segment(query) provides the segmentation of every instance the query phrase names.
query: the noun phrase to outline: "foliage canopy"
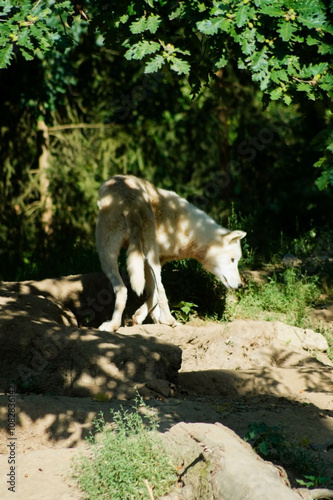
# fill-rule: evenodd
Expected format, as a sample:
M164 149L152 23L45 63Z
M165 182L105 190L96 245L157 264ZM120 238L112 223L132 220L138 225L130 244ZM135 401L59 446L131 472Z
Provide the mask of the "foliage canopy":
M100 35L103 46L108 50L116 50L128 60L143 62L145 74L162 72L171 84L186 77L195 96L206 83L220 77L227 65L233 65L236 70L247 72L263 93L263 101L281 101L288 105L305 97L313 101L322 100L329 104L333 96L332 56L333 52L333 26L332 22L333 4L328 0L245 0L238 2L230 0L191 0L186 2L161 0L142 0L106 2L102 0L87 0L81 6L74 0L21 1L0 0L0 68L8 67L19 51L25 59L52 57L56 60L55 54L63 54L87 32ZM328 127L321 144L322 156L316 165L322 172L317 184L320 189L333 185L333 163L332 128ZM63 78L60 74L56 82L57 92L61 91Z
M46 2L25 0L19 3L11 0L1 0L0 68L9 65L17 50L27 59L55 50L62 50L76 40L72 32L80 24L103 35L105 47L120 50L128 60L144 61L146 74L163 70L170 80L180 75L187 75L194 93L198 92L202 82L206 82L232 60L240 70L247 70L269 98L273 100L282 99L286 104L290 103L297 93L304 93L311 99L333 96L333 75L329 68L332 58L333 48L332 44L333 26L329 21L333 8L327 0L299 0L295 2L288 0L199 1L135 0L130 2L95 0L86 1L83 8L74 2L50 0ZM74 15L82 17L83 23L73 22Z

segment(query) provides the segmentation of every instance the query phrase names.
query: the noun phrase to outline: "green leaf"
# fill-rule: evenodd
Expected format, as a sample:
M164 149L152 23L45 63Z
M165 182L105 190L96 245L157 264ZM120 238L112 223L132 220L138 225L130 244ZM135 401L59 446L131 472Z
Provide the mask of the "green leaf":
M150 31L150 33L154 34L157 30L161 21L161 20L160 16L156 15L151 15L148 17L144 16L130 25L130 29L131 33L135 34L139 34L144 32L145 31Z
M320 45L318 42L318 53L322 55L331 54L333 55L333 44L327 44L320 42Z
M320 3L315 0L302 1L300 6L297 6L299 13L297 17L298 21L305 26L311 29L321 27L325 25L326 19L325 12Z
M264 441L260 443L259 448L262 455L267 456L269 452L269 448L268 443L267 441Z
M310 35L306 38L306 42L308 46L318 45L316 44L318 44L318 40L315 38L314 38Z
M321 74L326 70L328 69L328 63L326 62L325 62L318 64L314 65L310 65L311 72L314 77L317 74Z
M120 17L118 22L121 24L126 24L129 18L129 15L127 14L125 14Z
M156 15L151 15L147 18L146 23L146 29L152 33L152 34L156 33L161 22L161 20L160 16Z
M265 91L268 87L270 83L270 74L265 72L261 77L260 88L263 91Z
M249 10L248 6L243 4L237 12L236 15L236 24L238 28L240 28L246 24L248 20L249 16Z
M296 86L298 92L299 91L303 91L308 92L310 88L309 83L304 82L300 82L299 84L298 82L297 88Z
M178 74L189 74L190 72L190 67L189 63L183 60L176 57L173 57L171 63L170 61L170 66L172 70L176 72Z
M292 101L291 97L287 94L286 93L283 97L283 101L284 101L286 105L290 105Z
M197 27L200 32L207 35L212 35L216 34L219 30L225 31L229 31L230 27L230 20L225 18L217 17L216 18L212 18L201 21L197 23Z
M152 42L148 41L144 40L146 41L141 41L135 44L131 47L125 52L125 58L128 60L139 60L143 59L146 55L152 54L160 50L160 44L156 42Z
M226 55L222 55L219 60L215 63L215 67L216 69L220 69L224 67L228 64L228 59L224 56Z
M34 50L34 46L31 40L30 33L30 32L26 27L20 34L19 38L17 42L17 45L24 48L32 51Z
M255 51L256 47L256 42L254 30L253 30L245 32L241 43L243 53L246 55L250 55L251 54Z
M153 58L148 61L145 66L145 73L152 73L156 72L161 69L165 61L163 57L163 56L158 54Z
M256 49L256 45L255 41L248 42L245 38L242 43L242 47L243 53L246 55L250 55L254 53Z
M7 16L14 6L13 7L13 2L9 0L5 0L0 2L0 6L2 10L2 11L0 14L1 17L3 17Z
M184 4L182 3L179 5L178 5L176 9L172 12L170 14L168 17L169 17L169 20L173 20L179 17L180 17L184 10Z
M26 51L25 48L21 47L20 50L24 58L28 61L32 60L34 59L34 55L30 52Z
M283 21L278 24L279 28L278 27L277 31L280 35L283 41L290 41L292 38L293 34L296 30L296 29L290 21Z
M187 50L183 50L176 48L174 48L174 52L180 53L186 55L191 55L189 51Z
M283 90L281 87L273 90L270 94L271 101L272 100L279 100L282 94Z
M219 20L218 18L214 19L208 19L201 21L197 23L197 27L200 32L207 35L212 35L217 33L219 28L218 26Z
M285 82L289 81L289 78L287 72L284 70L276 70L278 71L273 71L271 74L271 78L274 82L279 84L281 81Z
M287 71L288 75L293 76L295 76L295 74L299 74L300 72L300 68L298 59L294 58L289 58L287 69Z
M146 20L145 15L138 20L132 23L131 22L130 29L131 33L134 34L138 34L144 32L146 29Z
M267 48L265 46L263 49L254 56L251 66L251 69L255 72L262 70L267 67L268 56L266 52L267 52Z
M331 179L333 179L333 169L331 172L327 171L322 172L322 173L319 178L315 181L316 186L317 184L318 189L322 191L330 185L333 185L333 182L331 182ZM315 166L318 166L316 163Z
M262 14L269 15L267 16L274 17L280 17L284 15L284 11L281 9L277 9L276 7L268 5L263 5L260 10Z
M7 47L0 49L0 67L1 69L5 68L9 65L11 60L13 56L13 46L12 44L8 44Z
M187 305L183 306L181 309L184 313L188 315L191 310L191 307Z

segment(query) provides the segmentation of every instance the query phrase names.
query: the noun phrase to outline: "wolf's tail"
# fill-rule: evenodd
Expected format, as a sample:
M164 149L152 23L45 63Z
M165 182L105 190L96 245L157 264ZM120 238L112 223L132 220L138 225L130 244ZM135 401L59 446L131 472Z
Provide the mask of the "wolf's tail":
M127 252L127 270L129 275L131 287L135 293L139 296L143 293L145 285L145 273L144 269L145 265L145 257L143 251L143 243L141 231L137 228L131 233L130 240Z

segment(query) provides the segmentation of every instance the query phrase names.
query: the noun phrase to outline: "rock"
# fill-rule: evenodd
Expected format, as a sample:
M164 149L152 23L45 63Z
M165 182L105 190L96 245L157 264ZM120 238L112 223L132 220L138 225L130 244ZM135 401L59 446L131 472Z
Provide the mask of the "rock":
M28 294L30 295L23 295L16 293L3 293L0 297L1 321L1 326L7 328L9 332L12 328L11 323L14 317L18 318L21 316L25 316L27 320L33 321L36 323L42 323L46 324L53 323L68 326L77 326L77 322L73 312L57 303L49 301L43 296Z
M10 292L0 298L0 348L3 355L0 370L0 391L5 392L9 384L14 380L18 390L64 395L91 396L105 393L112 397L125 398L135 395L135 388L144 385L147 380L162 379L175 382L181 365L181 348L144 334L126 335L104 332L90 328L80 329L69 325L76 323L75 317L69 310L63 309L46 298L32 295Z
M325 392L327 387L333 385L333 364L324 353L318 354L318 349L327 349L326 339L319 333L290 326L282 323L250 320L236 320L230 323L217 324L217 323L197 327L183 326L174 328L171 333L160 325L142 325L137 331L149 332L161 340L172 340L174 344L179 345L183 350L182 365L178 378L179 386L190 393L229 396L261 394L273 394L281 396L293 397L301 392L304 396L309 392Z
M296 267L303 263L302 262L302 261L296 257L291 254L287 253L283 258L282 260L282 264L287 267Z
M171 393L171 389L170 384L167 380L159 379L154 379L156 380L147 381L145 385L150 389L151 389L157 393L165 397L169 397Z
M328 346L326 340L321 334L308 329L303 329L284 324L280 322L237 319L229 323L212 323L208 325L193 327L186 325L174 328L166 327L162 325L143 325L139 327L133 327L132 332L151 334L164 341L170 341L183 348L182 372L188 372L200 370L244 370L262 367L285 367L304 366L315 361L314 357L309 355L309 351L315 350L326 351ZM323 353L322 358L327 365L332 366L330 361Z
M5 292L18 293L20 297L27 295L34 295L43 296L53 302L58 303L62 308L70 309L76 318L78 325L98 327L103 322L110 319L114 305L114 295L112 287L108 279L103 272L78 275L74 275L37 281L7 282L0 283L0 296Z
M296 347L300 347L306 350L311 350L328 351L328 345L327 341L323 335L310 329L303 329L296 327L292 327L288 325L284 324L280 322L275 322L276 337L279 341L284 342Z
M250 446L242 440L232 431L221 424L215 424L179 423L171 428L163 437L165 443L177 462L185 464L179 472L183 486L175 491L181 500L195 500L203 498L207 500L215 500L219 499L228 500L267 500L267 498L289 500L296 500L300 498L297 492L291 489L286 472L281 468L263 460L255 454Z

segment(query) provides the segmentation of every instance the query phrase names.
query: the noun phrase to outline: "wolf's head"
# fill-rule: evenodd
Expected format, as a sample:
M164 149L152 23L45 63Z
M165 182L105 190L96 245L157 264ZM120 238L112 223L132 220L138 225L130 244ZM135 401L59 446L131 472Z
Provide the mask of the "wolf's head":
M203 264L206 269L214 274L227 288L236 289L243 287L238 269L238 263L242 255L240 243L240 240L246 236L246 232L237 230L224 234L219 234L217 240L212 243L208 249Z

